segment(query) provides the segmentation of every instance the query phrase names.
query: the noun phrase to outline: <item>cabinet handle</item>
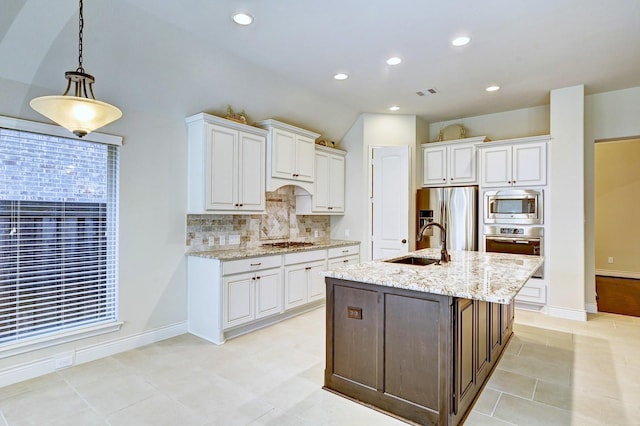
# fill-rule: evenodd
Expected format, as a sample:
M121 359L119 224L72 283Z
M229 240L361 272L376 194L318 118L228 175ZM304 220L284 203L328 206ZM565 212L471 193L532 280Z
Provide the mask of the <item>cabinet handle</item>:
M262 277L258 276L257 275L256 280L260 280L260 278Z
M233 205L236 207L239 207L239 204L237 203Z
M328 207L329 210L332 210L334 208L332 207Z
M261 264L261 262L257 263L251 263L250 266L252 267L256 266L260 266Z
M347 259L343 260L343 263L348 263L349 261L350 260Z
M311 270L311 267L305 267L305 270Z
M294 177L298 177L299 175L300 174L295 174L295 173L291 175Z
M349 253L349 252L348 248L347 250L342 250L342 253Z
M253 282L254 281L257 279L254 277L251 278Z

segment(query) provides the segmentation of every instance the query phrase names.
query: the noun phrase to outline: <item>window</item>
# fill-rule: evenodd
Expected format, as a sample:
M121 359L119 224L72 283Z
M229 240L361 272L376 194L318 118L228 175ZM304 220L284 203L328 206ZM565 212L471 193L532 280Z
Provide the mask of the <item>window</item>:
M81 333L88 328L116 323L117 317L117 235L119 146L7 128L0 127L0 348L34 340L40 342Z

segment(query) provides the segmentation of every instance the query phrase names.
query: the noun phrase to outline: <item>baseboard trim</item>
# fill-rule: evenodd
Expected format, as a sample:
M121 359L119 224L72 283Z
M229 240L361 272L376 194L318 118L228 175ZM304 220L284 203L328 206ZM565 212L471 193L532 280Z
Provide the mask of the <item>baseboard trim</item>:
M549 316L567 319L578 321L586 321L587 319L586 310L581 310L571 309L548 306L547 308L547 312Z
M640 279L640 272L625 271L613 270L608 270L596 269L595 273L596 275L614 277L623 278Z
M598 312L597 303L586 303L585 305L585 309L587 313L596 313Z
M187 322L183 321L163 327L108 341L70 351L64 351L65 356L71 354L73 360L73 366L113 355L187 333ZM51 373L56 371L56 361L57 355L52 355L48 357L13 366L0 370L0 388L9 385Z

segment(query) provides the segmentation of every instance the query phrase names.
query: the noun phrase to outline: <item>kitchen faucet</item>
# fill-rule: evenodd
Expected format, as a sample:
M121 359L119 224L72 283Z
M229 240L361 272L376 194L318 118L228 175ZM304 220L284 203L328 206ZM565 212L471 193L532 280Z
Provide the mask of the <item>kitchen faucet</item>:
M419 231L417 235L417 241L421 241L423 236L424 231L428 228L435 226L440 229L442 245L441 246L441 257L440 262L450 262L450 256L447 251L446 242L446 231L445 227L438 223L434 222L430 222L423 226Z

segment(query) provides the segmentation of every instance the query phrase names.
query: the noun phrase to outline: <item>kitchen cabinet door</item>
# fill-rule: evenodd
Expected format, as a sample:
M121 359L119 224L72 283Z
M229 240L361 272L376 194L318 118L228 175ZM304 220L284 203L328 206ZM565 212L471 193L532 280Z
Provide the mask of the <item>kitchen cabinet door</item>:
M510 146L495 146L497 147L483 148L481 151L481 181L480 185L483 187L495 187L512 186L512 150Z
M247 323L255 319L255 275L252 273L247 273L224 277L223 284L224 297L223 306L223 328L225 329Z
M239 172L238 155L238 131L207 123L206 160L205 172L206 210L234 210L238 203L237 192Z
M284 305L284 309L287 310L306 304L308 300L308 271L305 264L285 266L285 278Z
M517 145L513 145L513 175L512 182L513 186L540 186L546 184L546 142Z
M273 129L272 134L272 176L287 179L293 179L296 172L296 135L290 132L278 129Z
M255 289L255 298L256 302L255 311L255 319L262 318L271 315L282 313L282 279L279 267L278 269L272 269L256 272L254 281Z
M325 148L318 148L315 153L316 171L316 178L314 186L315 191L312 197L313 206L312 213L344 213L345 199L344 191L345 181L345 154L341 151Z
M307 270L308 274L309 283L308 292L308 302L324 299L325 298L326 288L324 278L320 273L322 271L326 269L326 261L321 261L309 265L310 269Z
M448 171L449 183L453 185L458 184L470 184L477 183L476 164L476 149L475 144L456 144L448 147Z
M428 147L423 147L423 179L422 184L423 186L436 185L445 185L447 182L447 146L430 146Z
M238 204L237 209L245 211L265 211L265 138L241 132L239 134L238 184Z
M296 173L296 180L310 182L314 182L315 178L315 140L305 136L300 135L296 135Z
M494 146L482 148L480 157L481 171L480 185L485 188L494 187L519 187L542 186L547 184L547 164L546 153L547 145L546 141L524 143L518 141L511 143L504 143ZM541 139L537 138L525 138L529 141Z

